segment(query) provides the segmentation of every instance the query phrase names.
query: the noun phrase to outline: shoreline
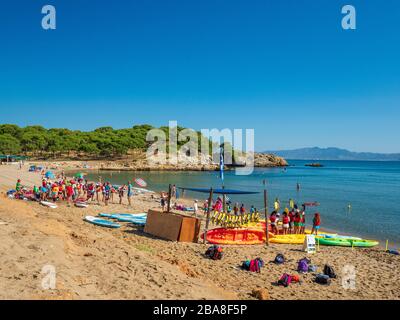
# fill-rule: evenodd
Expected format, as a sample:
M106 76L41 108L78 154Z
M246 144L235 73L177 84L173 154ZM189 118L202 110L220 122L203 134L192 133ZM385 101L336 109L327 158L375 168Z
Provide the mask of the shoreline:
M188 173L193 172L195 173L202 172L203 170L178 170L170 169L148 170L140 170L128 168L106 168L108 169L100 168L72 168L71 165L76 166L82 165L82 162L78 161L66 161L62 163L64 166L51 170L55 173L59 174L63 171L66 175L80 172L84 172L90 174L98 173L103 172L122 173L127 172L148 172L152 171L161 172L175 172L179 173L188 172ZM347 236L352 236L359 237L364 239L380 241L377 247L385 249L386 245L386 239L381 239L377 238L375 239L373 235L361 234L357 233L343 232L342 230L338 230L334 228L324 227L320 232L336 233L337 234ZM179 198L191 206L193 205L194 198L189 197ZM395 248L396 250L400 250L400 244L396 243L389 243L389 248ZM165 190L157 190L153 192L159 193L162 191L167 192L168 186L165 186ZM29 164L44 164L47 162L29 162ZM57 164L61 164L57 162L48 162L49 168L52 165ZM204 170L206 172L213 172L218 170ZM313 227L307 223L307 227L310 228ZM260 214L263 216L263 213Z

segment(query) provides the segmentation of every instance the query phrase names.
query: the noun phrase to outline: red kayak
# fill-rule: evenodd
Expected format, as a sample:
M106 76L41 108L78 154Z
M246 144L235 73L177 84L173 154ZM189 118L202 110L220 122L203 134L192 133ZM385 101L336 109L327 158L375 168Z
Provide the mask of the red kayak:
M248 245L261 244L265 243L266 239L266 235L264 229L247 229L243 228L233 229L218 228L208 231L207 236L207 241L212 244L233 245ZM273 237L274 235L270 233L270 237ZM201 237L204 239L204 233Z

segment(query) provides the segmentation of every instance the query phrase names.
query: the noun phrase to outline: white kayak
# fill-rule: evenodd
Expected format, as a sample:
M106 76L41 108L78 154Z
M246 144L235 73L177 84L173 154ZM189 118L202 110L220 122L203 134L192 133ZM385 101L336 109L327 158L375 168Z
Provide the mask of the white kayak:
M41 201L40 204L47 207L54 209L58 208L58 206L54 203L45 201Z

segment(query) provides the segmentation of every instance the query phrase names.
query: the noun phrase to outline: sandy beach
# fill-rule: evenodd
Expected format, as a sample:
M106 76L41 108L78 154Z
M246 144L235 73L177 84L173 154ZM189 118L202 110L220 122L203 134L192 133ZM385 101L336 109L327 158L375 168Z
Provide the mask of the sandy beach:
M63 203L53 210L41 206L37 203L6 199L5 191L14 187L16 181L19 177L24 185L31 186L40 182L40 173L29 173L27 164L21 171L14 165L1 165L0 170L0 239L0 299L215 299L254 299L253 290L266 289L271 300L304 299L400 299L400 257L385 253L382 248L360 249L321 246L318 253L308 256L321 272L324 265L329 264L335 268L338 278L329 286L323 286L315 283L313 274L300 275L301 283L285 288L274 285L284 272L296 274L297 261L307 255L300 246L292 245L224 246L225 258L220 261L213 261L202 257L209 245L191 243L177 243L155 238L144 233L143 228L125 224L121 229L111 230L88 224L82 220L87 215L96 215L102 212L121 212L140 213L152 208L159 208L159 201L147 194L133 197L133 208L124 205L112 204L106 208L95 203L86 209L70 207ZM260 275L240 270L239 266L244 259L260 257L267 262ZM55 290L44 290L41 285L43 277L42 268L49 264L56 268L57 281ZM347 265L354 266L356 271L356 289L347 291L342 285L342 269ZM270 262L279 253L283 253L289 260L286 264L278 266Z

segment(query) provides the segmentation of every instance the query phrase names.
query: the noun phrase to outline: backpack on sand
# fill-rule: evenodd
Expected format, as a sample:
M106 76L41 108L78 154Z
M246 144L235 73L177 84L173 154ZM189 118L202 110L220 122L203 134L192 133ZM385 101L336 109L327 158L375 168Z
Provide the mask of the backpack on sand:
M261 268L265 265L263 260L260 258L256 258L250 262L250 266L249 271L252 272L260 273L261 272Z
M306 258L301 259L298 263L298 272L303 273L307 273L309 269L309 264L311 261Z
M263 260L261 258L257 258L255 259L250 261L248 260L242 263L242 269L246 270L247 271L260 273L261 272L261 268L265 265Z
M317 283L324 285L330 285L331 280L329 276L321 274L320 274L316 276L315 281Z
M288 287L292 281L292 276L286 273L281 276L281 277L278 281L278 285L281 285L285 287Z
M211 259L216 260L221 260L223 257L223 251L222 247L221 247L217 245L213 245L206 251L205 255Z
M337 275L336 275L334 270L333 267L329 266L330 265L325 265L324 270L324 275L328 276L330 278L337 278Z
M285 258L282 254L278 254L275 258L274 263L279 265L280 264L286 263L285 262Z

